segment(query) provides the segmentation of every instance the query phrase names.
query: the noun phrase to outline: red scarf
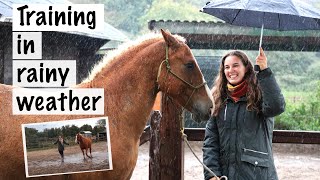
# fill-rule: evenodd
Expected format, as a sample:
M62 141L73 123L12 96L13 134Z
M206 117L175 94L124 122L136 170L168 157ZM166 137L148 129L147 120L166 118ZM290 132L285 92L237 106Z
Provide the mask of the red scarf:
M234 86L228 83L227 86L228 91L228 95L236 102L238 102L241 97L246 95L247 91L247 86L248 88L246 81L244 81L238 85Z

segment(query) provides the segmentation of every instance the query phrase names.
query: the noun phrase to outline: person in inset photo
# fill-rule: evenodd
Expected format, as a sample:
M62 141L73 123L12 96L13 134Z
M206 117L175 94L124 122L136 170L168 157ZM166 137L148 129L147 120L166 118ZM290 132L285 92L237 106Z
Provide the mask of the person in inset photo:
M64 140L63 136L60 135L57 140L58 141L54 142L54 144L58 144L58 150L61 157L61 160L64 161L64 144L69 145L69 143L68 143Z

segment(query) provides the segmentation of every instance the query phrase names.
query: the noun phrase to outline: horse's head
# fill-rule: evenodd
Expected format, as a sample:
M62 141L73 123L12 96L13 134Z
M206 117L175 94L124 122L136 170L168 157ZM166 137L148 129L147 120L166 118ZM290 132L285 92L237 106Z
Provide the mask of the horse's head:
M80 134L81 133L78 133L76 134L75 143L79 144L80 141L82 137Z
M179 40L173 36L168 32L161 30L166 46L166 58L161 64L159 69L158 80L158 84L161 91L168 94L176 102L188 110L193 114L195 120L208 120L211 112L211 107L213 109L212 96L198 65L195 58L192 53L189 47L183 42Z

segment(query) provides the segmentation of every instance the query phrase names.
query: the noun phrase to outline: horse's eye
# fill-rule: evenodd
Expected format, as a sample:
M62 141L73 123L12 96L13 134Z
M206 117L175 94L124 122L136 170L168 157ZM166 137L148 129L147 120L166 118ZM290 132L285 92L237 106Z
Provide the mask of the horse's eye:
M191 70L194 68L194 63L192 62L188 62L190 63L185 64L186 67Z

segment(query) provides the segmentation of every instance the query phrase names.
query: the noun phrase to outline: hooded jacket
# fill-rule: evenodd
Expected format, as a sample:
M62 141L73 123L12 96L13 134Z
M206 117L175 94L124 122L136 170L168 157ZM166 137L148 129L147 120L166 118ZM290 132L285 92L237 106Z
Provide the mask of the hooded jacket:
M218 115L211 117L207 123L203 148L203 162L218 176L226 175L229 180L276 180L278 179L274 163L272 149L272 141L274 122L274 117L285 111L285 101L280 89L269 67L257 74L258 81L262 92L262 112L250 111L246 110L247 102L246 97L242 97L236 104L231 98L227 98L225 106L220 111ZM205 180L212 178L208 171L204 170Z

